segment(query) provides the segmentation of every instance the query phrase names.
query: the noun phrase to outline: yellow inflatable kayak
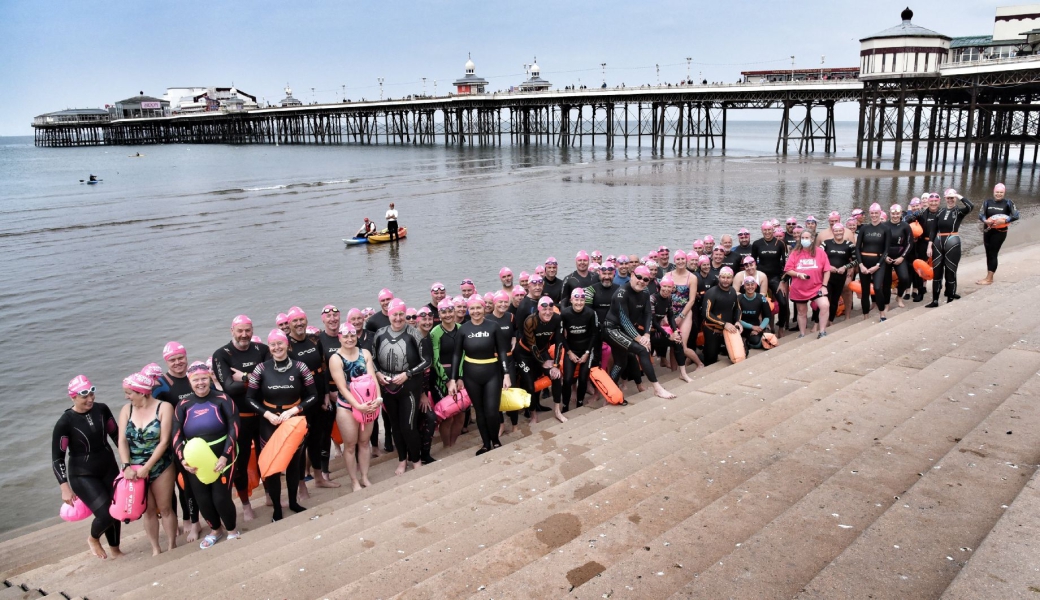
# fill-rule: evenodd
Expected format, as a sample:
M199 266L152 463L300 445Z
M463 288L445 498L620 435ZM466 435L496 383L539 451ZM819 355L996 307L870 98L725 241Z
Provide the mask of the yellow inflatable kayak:
M346 246L366 244L375 244L389 242L390 236L387 229L384 228L376 233L372 234L367 237L362 237L344 238L343 240ZM399 227L398 233L401 240L407 237L407 227Z

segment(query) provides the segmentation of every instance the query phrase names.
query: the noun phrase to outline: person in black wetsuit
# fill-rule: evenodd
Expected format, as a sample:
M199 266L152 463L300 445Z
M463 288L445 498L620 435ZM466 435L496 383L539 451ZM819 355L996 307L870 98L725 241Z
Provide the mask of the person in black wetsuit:
M93 517L87 542L91 553L101 559L121 557L120 544L121 523L108 514L113 492L113 482L120 472L109 442L118 443L118 426L108 406L95 401L95 386L82 374L70 380L67 390L73 406L65 410L55 424L52 435L52 469L61 489L62 501L72 506L77 498L91 510ZM106 536L109 552L105 552L100 542L101 535Z
M598 273L599 281L586 290L586 303L595 313L601 329L600 336L602 341L602 328L611 305L613 295L619 287L613 284L614 274L614 265L608 261L600 266ZM593 364L597 365L609 372L611 365L604 362L602 354L602 342L594 348Z
M544 280L541 275L532 275L529 280L527 294L520 302L515 313L518 326L524 322L529 316L537 313L539 300L543 296Z
M178 461L182 464L202 516L212 529L199 545L203 549L211 547L226 534L229 539L237 539L241 535L237 528L237 515L231 494L233 471L238 451L239 420L235 406L225 394L211 389L211 371L203 362L195 362L187 369L194 393L178 405L175 414L173 447ZM199 480L196 469L185 462L184 449L188 441L195 438L201 438L219 459L213 469L222 474L214 483L206 484Z
M339 448L331 440L332 432L336 426L336 403L338 399L338 394L329 369L329 362L339 349L340 344L338 332L341 322L341 312L336 306L329 304L323 307L321 314L323 329L319 332L317 341L323 352L323 365L328 402L330 407L329 423L328 427L329 435L329 445L332 449L327 455L324 459L321 477L326 481L331 481L329 470L329 463L334 454L338 454Z
M515 373L515 362L512 356L516 333L514 313L509 310L511 306L511 293L500 290L493 295L493 311L484 317L488 320L494 322L498 328L498 333L505 341L508 350L506 355L508 371L511 383L517 381ZM512 411L505 414L510 417L508 421L500 418L499 438L511 432L513 427L518 423L519 411Z
M213 370L222 389L235 406L239 422L238 442L240 447L232 473L235 487L242 505L244 521L251 521L255 516L249 498L250 494L248 468L253 445L259 454L260 418L246 401L248 375L259 365L270 358L270 352L265 344L253 341L253 324L247 315L239 315L234 318L231 327L232 340L213 354Z
M290 319L289 352L290 358L307 366L313 377L319 401L306 410L304 414L308 425L305 441L306 455L309 460L314 482L317 487L341 487L338 483L327 480L323 475L328 472L331 441L331 432L335 422L334 404L329 402L327 393L328 387L327 373L325 367L325 353L320 343L307 334L308 319L304 311L295 305L287 313ZM299 496L303 499L309 499L305 478L300 481ZM307 471L305 462L304 473L305 477Z
M932 223L932 229L928 234L932 241L928 255L933 261L933 282L932 301L926 307L936 307L945 276L947 303L960 297L957 293L957 271L961 256L961 242L959 234L959 228L963 220L974 208L973 203L959 195L953 188L945 191L945 207L940 210L937 217ZM959 198L963 205L958 208L955 204Z
M846 274L855 268L855 249L851 242L845 239L845 228L839 221L831 226L831 238L823 241L822 246L828 258L831 276L828 280L827 293L829 304L829 316L828 323L833 323L837 315L838 306L847 282ZM850 306L846 306L845 315L846 321L850 316Z
M1007 229L1010 223L1018 220L1020 215L1013 201L1005 198L1006 188L1003 183L999 183L994 187L993 198L983 202L979 214L979 219L984 228L983 243L986 252L987 266L987 276L976 283L980 285L989 285L993 283L993 278L998 266L998 253L1007 236Z
M733 272L729 267L724 267L719 271L718 284L708 289L704 296L704 320L703 329L705 338L704 343L704 365L710 365L716 363L720 352L725 346L723 330L743 332L740 322L740 309L737 299L737 292L732 288Z
M545 264L544 282L542 295L547 296L552 299L555 304L560 305L563 299L564 285L564 280L557 278L558 270L558 261L551 256L546 259Z
M440 303L446 296L446 288L443 283L437 282L432 284L430 290L431 302L426 305L430 309L434 322L434 326L438 325L441 321L438 307Z
M571 293L576 289L581 289L586 290L599 281L599 274L589 270L590 262L589 255L583 250L577 253L575 261L576 266L576 270L566 277L564 281L563 292L563 301L564 307L569 306Z
M152 396L175 407L184 399L193 394L191 386L186 374L188 363L184 346L175 341L170 341L163 347L163 357L167 365L167 372L161 376L159 384L153 389ZM195 541L201 532L198 507L194 500L191 487L182 487L183 473L181 466L174 462L177 472L175 496L179 498L182 522L181 529L185 534L187 543ZM175 501L175 510L178 503Z
M753 246L751 242L751 235L748 229L744 228L740 228L737 235L738 244L731 249L729 254L732 258L727 262L733 269L735 273L743 268L744 259L749 256L754 256Z
M480 455L502 445L499 439L501 391L510 386L507 355L509 349L505 338L500 334L497 322L485 319L485 304L482 299L474 296L468 304L470 319L460 327L459 342L455 346L451 364L449 380L447 385L449 394L455 394L458 390L466 389L476 413L475 419L482 441L482 446L475 454Z
M903 301L903 295L910 286L911 282L910 272L912 265L911 255L914 243L913 234L909 224L903 218L901 205L895 204L890 207L888 224L889 228L890 243L889 252L885 260L885 288L884 292L887 306L891 304L891 295L892 275L893 271L898 279L896 299L898 308L905 308Z
M595 359L595 349L599 342L599 324L595 311L585 306L585 290L580 287L571 290L570 305L561 312L561 349L557 351L563 353L562 392L562 412L568 412L572 387L577 383L576 394L576 407L583 406L588 387L590 367Z
M313 374L305 363L292 359L289 355L289 339L278 329L270 331L267 340L271 357L256 367L248 378L247 400L254 411L263 418L260 424L260 451L262 451L279 425L290 418L299 415L320 402ZM289 508L297 513L306 509L298 503L298 492L302 481L304 448L302 443L285 471ZM273 505L273 521L282 519L281 492L281 474L273 474L264 479L264 487Z
M938 216L939 206L939 195L930 193L927 198L922 197L922 201L926 204L924 208L907 218L907 222L916 222L922 227L923 233L915 242L914 254L918 257L926 257L932 241L929 237L929 231L933 228L935 220ZM913 298L914 303L922 301L925 295L925 281L917 276L915 271L914 283L915 291Z
M649 304L650 294L645 290L650 278L650 271L644 267L637 267L632 275L630 281L622 285L612 298L611 306L606 316L603 332L606 340L611 348L614 361L611 376L615 383L619 382L631 358L637 358L644 374L653 386L657 396L667 399L675 397L658 382L650 355L650 334L653 314Z
M434 358L432 341L430 335L434 325L432 312L426 305L416 311L415 327L421 336L420 349L427 367L421 377L419 428L421 443L420 455L422 464L426 465L437 461L431 455L432 442L437 426L437 419L432 402L434 371L432 367Z
M885 280L884 258L890 254L890 232L887 224L881 222L881 206L875 202L869 208L870 222L860 226L857 232L856 260L861 274L862 293L861 300L864 319L868 318L872 298L878 307L881 321L887 320L884 288ZM871 286L875 292L871 295Z
M373 341L373 357L376 368L376 378L381 387L387 421L393 423L393 435L400 463L395 472L398 476L404 473L409 463L416 469L421 465L421 440L418 430L418 414L420 403L421 376L429 365L420 350L420 334L405 321L406 306L403 301L396 299L388 305L390 325L379 330Z
M554 405L554 415L561 422L567 421L562 412L561 372L549 352L550 346L554 346L560 342L561 317L553 311L554 304L550 297L544 296L538 302L537 312L518 322L517 341L514 357L518 379L521 387L531 394L531 403L530 411L532 422L537 422L537 413L550 410L540 404L539 392L535 392L535 382L544 375L548 375L551 381L550 387Z
M651 347L654 353L660 357L662 367L666 366L669 348L671 350L679 370L681 379L686 382L691 382L686 370L686 355L682 341L682 334L676 322L674 314L673 293L675 289L675 283L670 274L661 279L658 292L650 296L650 309L652 314L651 331Z
M754 277L743 277L743 293L739 294L737 298L740 315L741 334L744 340L745 352L751 349L762 349L762 336L768 329L771 313L766 297L757 292L758 283Z

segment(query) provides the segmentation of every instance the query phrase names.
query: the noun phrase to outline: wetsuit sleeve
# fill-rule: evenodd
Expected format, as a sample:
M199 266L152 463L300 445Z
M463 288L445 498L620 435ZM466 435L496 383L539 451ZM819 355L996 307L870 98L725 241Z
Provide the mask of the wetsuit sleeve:
M713 303L713 294L707 293L705 295L704 318L706 322L716 325L718 327L722 327L725 323L720 319L715 317L712 311Z
M234 381L233 376L233 372L226 352L221 349L215 352L213 356L213 365L216 377L224 391L231 396L240 397L245 392L247 383L245 378L241 381Z
M649 335L652 326L653 318L653 313L650 309L650 295L648 294L647 302L644 308L644 313L643 326L642 330L645 334Z
M731 312L731 319L729 322L734 325L740 321L741 314L741 310L738 302L734 300Z
M422 351L419 341L415 335L408 335L408 345L414 347L415 354L418 358L417 364L407 371L409 379L422 375L430 365L429 357Z
M271 411L264 405L260 387L263 376L264 366L265 362L257 365L248 377L247 390L246 398L247 402L257 414L263 415Z
M238 450L238 441L240 422L237 412L232 401L225 394L221 394L220 408L227 424L227 437L225 441L225 446L222 455L227 458L227 464L234 464Z
M458 335L456 341L451 362L450 379L455 380L460 379L460 372L463 356L463 342L464 338L462 335Z
M969 199L965 198L960 198L963 205L962 210L961 208L960 212L963 218L973 211L974 207L973 203Z
M507 336L500 334L496 326L495 336L498 359L503 368L503 372L508 375L509 371L508 366L508 355L510 348L509 338Z
M986 218L986 214L989 202L988 198L981 204L979 213L978 214L978 218L980 222L985 222Z
M558 336L560 339L560 345L565 356L570 350L568 337L566 334L566 329L561 314L560 326L558 330Z
M931 222L926 223L925 228L924 235L930 240L936 240L939 232L939 219L938 217L931 220Z
M441 355L441 339L443 335L443 330L439 324L432 329L430 337L433 355L433 369L437 382L443 382L447 380L448 375L444 370L442 364L444 360Z
M71 429L68 425L64 413L56 422L52 434L52 469L59 484L63 484L68 482L68 478L66 462L66 454L70 438Z
M760 307L759 311L760 319L759 326L765 329L769 327L770 319L772 313L766 297L759 293Z
M299 407L301 413L313 407L319 403L319 398L314 376L310 369L303 362L295 361L298 367L302 378L303 391Z
M668 323L669 327L674 331L678 329L678 327L675 321L674 309L670 300L665 300L666 304L666 316Z
M1010 222L1013 222L1019 220L1020 216L1019 212L1017 208L1012 200L1007 200L1008 206L1011 212L1010 217Z
M190 399L190 395L189 398L182 401L177 405L174 415L173 432L173 440L172 444L174 453L179 461L184 461L183 450L186 441L183 432L183 428L187 411L187 405Z
M537 357L537 347L535 335L535 331L537 327L537 315L530 315L524 318L521 330L519 332L519 340L527 350Z

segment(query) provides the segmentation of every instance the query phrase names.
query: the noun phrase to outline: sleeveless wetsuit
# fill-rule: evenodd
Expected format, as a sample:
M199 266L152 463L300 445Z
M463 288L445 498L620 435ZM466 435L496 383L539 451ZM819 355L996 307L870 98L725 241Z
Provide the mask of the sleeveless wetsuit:
M745 344L745 352L749 348L762 349L762 335L769 324L771 313L766 297L756 292L750 299L745 293L739 294L737 300L740 313L740 321L743 327L742 334ZM752 327L762 327L763 331L757 334L752 332Z

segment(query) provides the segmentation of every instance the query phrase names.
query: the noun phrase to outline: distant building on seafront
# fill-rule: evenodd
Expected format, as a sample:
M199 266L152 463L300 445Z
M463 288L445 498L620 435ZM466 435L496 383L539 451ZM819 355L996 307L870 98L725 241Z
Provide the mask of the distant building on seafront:
M116 102L109 110L113 120L120 119L140 118L163 117L170 116L170 101L145 95L142 90L139 95Z
M287 85L284 89L286 97L281 100L280 105L282 107L294 107L301 106L304 104L299 100L292 96L292 89Z
M459 95L484 94L488 82L475 74L475 66L470 56L465 65L465 75L461 78L455 81L452 85L456 86L456 93Z
M185 114L216 111L237 112L258 108L256 97L233 87L188 87L168 88L163 99L169 101L172 114Z
M540 77L540 68L535 57L534 62L530 68L530 74L528 79L519 85L519 91L544 91L549 89L551 85L550 82L545 80Z
M33 126L63 125L61 124L100 124L109 122L111 118L110 111L105 109L95 108L89 109L68 109L44 114L36 116L33 121Z

